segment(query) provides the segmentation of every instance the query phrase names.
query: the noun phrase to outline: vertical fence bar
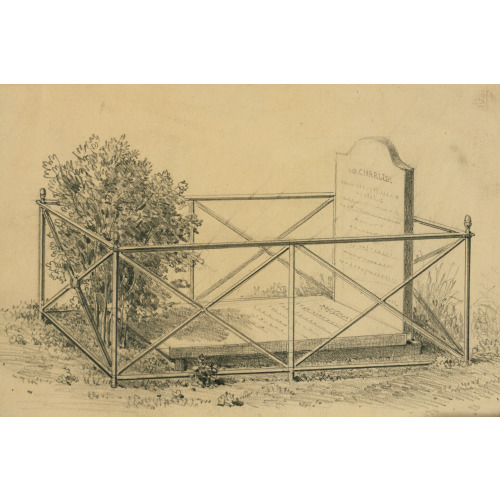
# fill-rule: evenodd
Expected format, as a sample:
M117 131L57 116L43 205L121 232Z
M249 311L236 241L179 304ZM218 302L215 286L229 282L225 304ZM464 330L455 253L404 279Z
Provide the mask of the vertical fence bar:
M111 357L111 387L116 388L117 386L118 364L118 314L119 292L119 256L118 239L115 237L115 244L113 249L112 264L112 305L110 330L112 352Z
M332 202L332 238L335 238L336 234L336 197ZM332 271L332 298L335 302L336 296L335 294L336 290L336 275ZM332 247L332 265L336 267L336 248L334 244Z
M295 365L294 355L295 319L295 245L289 245L289 271L288 294L288 366L289 380L294 381L294 363Z
M465 230L465 270L464 293L464 360L468 365L470 358L470 286L471 264L471 226L472 224L470 215L466 215L464 220Z
M39 320L43 320L42 310L45 300L45 248L46 230L44 210L40 205L39 210L39 247L38 245L39 260L38 289ZM45 204L46 198L46 190L42 187L40 190L40 202Z
M195 262L193 258L190 267L190 297L193 301L195 298ZM190 215L195 216L195 200L191 200L189 210ZM191 227L190 238L190 243L194 243L195 239L194 229L195 228Z

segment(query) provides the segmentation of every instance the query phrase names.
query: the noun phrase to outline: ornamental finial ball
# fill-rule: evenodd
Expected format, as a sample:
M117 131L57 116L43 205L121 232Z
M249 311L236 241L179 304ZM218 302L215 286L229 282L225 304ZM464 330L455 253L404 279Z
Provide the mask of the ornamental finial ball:
M40 191L40 199L42 203L45 203L46 199L46 190L45 188L41 188Z
M117 230L113 230L115 231L112 231L111 237L114 244L114 245L118 245L119 243L119 232Z
M466 231L470 231L470 229L472 225L472 223L470 215L466 215L464 219L464 223Z

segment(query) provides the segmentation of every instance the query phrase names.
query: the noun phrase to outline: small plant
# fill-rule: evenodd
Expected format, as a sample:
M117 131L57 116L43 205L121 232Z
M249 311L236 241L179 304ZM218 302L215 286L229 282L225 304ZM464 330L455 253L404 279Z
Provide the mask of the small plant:
M22 345L26 345L27 343L23 336L19 334L15 335L12 335L9 339L9 343L12 344L16 343Z
M254 286L253 295L255 297L287 297L287 286L281 283L274 282L270 287L263 289L260 288L260 286Z
M451 368L460 364L460 361L456 359L443 356L440 356L436 358L435 362L435 366L443 368Z
M227 392L226 393L221 395L218 399L217 405L220 406L226 406L230 407L237 406L243 406L244 403L232 394L231 394Z
M219 385L219 381L216 377L218 370L217 366L213 363L208 363L203 355L200 355L198 359L199 363L198 365L193 367L193 376L195 380L199 381L202 385L202 387L210 387L215 385Z
M109 385L109 378L105 375L96 369L93 365L90 369L83 370L82 379L85 384L98 386L103 385Z
M172 395L171 400L176 403L179 404L185 403L185 397L180 390L175 390Z
M72 386L72 382L73 383L78 381L78 379L75 375L71 374L70 370L66 367L64 369L64 373L60 374L56 380L59 383Z

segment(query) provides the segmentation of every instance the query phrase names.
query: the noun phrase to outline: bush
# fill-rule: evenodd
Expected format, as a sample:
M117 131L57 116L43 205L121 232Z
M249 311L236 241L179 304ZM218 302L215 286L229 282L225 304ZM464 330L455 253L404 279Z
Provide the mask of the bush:
M103 141L95 134L74 150L72 159L62 162L53 154L43 164L44 176L49 179L48 188L66 216L110 241L117 238L121 245L137 246L169 244L188 242L192 232L196 233L201 223L195 215L183 215L179 210L187 204L184 195L188 187L185 180L175 185L169 171L154 173L152 164L137 151L132 148L124 136ZM53 222L60 240L62 249L53 240L50 245L52 259L47 265L51 277L62 282L68 279L68 274L82 272L108 250L103 245L78 231L61 219L54 217ZM119 311L120 339L123 346L126 341L126 325L129 317L148 315L161 305L158 294L154 293L146 286L148 280L129 265L123 262L120 275L121 302ZM91 308L102 337L109 342L108 334L111 317L111 270L109 264L103 264L81 281L81 287ZM149 253L136 257L147 268L164 277L170 272L185 272L189 264L199 256L191 252ZM188 286L185 280L175 280L178 286ZM54 237L51 226L48 235Z

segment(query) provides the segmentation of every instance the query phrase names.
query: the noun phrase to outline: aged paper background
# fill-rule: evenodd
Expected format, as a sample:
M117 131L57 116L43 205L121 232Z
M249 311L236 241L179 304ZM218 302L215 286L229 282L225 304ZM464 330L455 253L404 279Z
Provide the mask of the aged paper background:
M1 196L1 307L36 299L37 253L37 210L34 202L43 183L41 163L51 153L67 159L74 147L94 133L105 138L126 134L129 141L151 160L157 170L168 169L176 180L187 179L191 193L224 193L326 191L333 189L333 165L335 152L346 152L358 138L368 136L386 136L394 142L403 161L415 168L415 211L419 216L461 228L465 214L471 214L474 234L472 265L472 301L486 288L495 295L499 283L497 217L500 195L500 170L497 165L500 125L498 86L325 86L321 85L283 86L42 86L0 86ZM128 410L118 404L105 407L66 404L68 393L61 393L58 405L45 406L43 397L28 399L23 381L9 377L7 366L3 368L0 414L153 414L143 408ZM278 415L398 414L402 412L376 407L354 409L337 404L321 408L282 407L238 408L231 415ZM475 411L465 401L443 411L447 413L499 413L498 399L477 402ZM201 410L178 407L163 414L229 415L225 408L208 407Z

